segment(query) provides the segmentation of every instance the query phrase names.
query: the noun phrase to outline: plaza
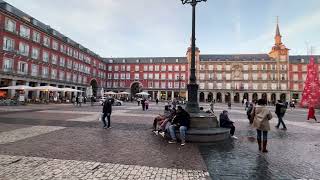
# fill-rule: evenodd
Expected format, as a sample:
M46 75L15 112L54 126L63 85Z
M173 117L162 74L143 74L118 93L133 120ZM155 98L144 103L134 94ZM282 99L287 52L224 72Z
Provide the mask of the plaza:
M135 103L127 103L123 106L115 107L112 114L111 129L103 129L99 117L102 107L98 105L94 106L85 105L81 107L74 107L70 105L52 105L44 106L34 105L11 107L0 107L0 179L316 179L320 177L319 170L320 145L318 140L320 124L306 121L306 109L297 108L292 111L288 110L284 119L287 125L288 131L279 130L274 128L276 121L275 115L271 122L272 127L268 148L270 152L266 154L258 152L255 138L257 133L248 123L243 106L235 105L229 111L231 120L235 121L237 140L207 144L188 143L183 147L178 144L170 144L160 136L156 136L151 132L153 119L158 114L163 112L163 104L151 103L149 111L144 111ZM218 115L222 110L228 107L224 104L216 104L214 114ZM207 104L199 104L206 109L210 108ZM269 107L273 113L275 107Z

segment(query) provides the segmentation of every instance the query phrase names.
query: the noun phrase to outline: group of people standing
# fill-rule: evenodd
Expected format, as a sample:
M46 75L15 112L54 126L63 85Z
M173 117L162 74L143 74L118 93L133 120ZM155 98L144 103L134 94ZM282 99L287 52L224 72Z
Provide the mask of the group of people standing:
M138 106L141 104L142 108L143 112L144 111L149 109L149 100L144 98L144 99L139 98L138 100L137 98Z
M82 103L86 104L87 98L80 95L81 96L73 96L72 99L72 103L76 106L80 106L81 108Z

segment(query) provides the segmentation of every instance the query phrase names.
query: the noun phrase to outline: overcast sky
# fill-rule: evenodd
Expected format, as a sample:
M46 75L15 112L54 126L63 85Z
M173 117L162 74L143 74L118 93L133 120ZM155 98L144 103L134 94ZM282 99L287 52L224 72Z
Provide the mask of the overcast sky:
M53 0L5 0L14 6L55 29L103 57L130 57L153 56L184 56L187 48L190 44L191 30L191 6L181 4L181 0ZM276 16L280 16L280 29L284 44L291 50L289 54L307 54L307 44L314 46L315 54L320 54L320 0L208 0L197 5L196 34L196 43L202 54L268 53L274 42Z

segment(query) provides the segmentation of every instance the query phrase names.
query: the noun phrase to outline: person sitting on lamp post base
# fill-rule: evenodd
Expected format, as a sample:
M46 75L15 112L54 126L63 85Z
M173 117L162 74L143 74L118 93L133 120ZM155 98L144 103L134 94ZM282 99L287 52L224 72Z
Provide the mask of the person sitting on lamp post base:
M190 123L190 117L189 113L184 110L181 106L177 106L177 110L175 118L172 121L172 123L169 127L170 136L172 140L169 141L170 145L172 143L176 143L177 141L176 135L175 133L176 129L179 129L180 132L181 146L184 146L185 144L185 140L186 132L189 127Z
M231 137L235 139L239 139L235 136L234 135L235 129L234 122L230 120L228 116L228 112L227 110L223 110L223 111L220 115L220 127L229 128L231 129L230 132Z

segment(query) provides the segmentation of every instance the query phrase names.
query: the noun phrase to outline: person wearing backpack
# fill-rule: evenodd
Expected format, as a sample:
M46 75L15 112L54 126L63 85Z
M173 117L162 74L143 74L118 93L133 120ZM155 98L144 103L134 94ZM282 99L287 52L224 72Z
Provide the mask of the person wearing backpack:
M286 112L287 107L286 104L285 104L280 100L279 99L276 105L275 115L276 114L278 118L278 124L274 127L279 128L280 126L281 123L283 127L282 129L285 130L287 130L286 126L283 120L283 118Z

